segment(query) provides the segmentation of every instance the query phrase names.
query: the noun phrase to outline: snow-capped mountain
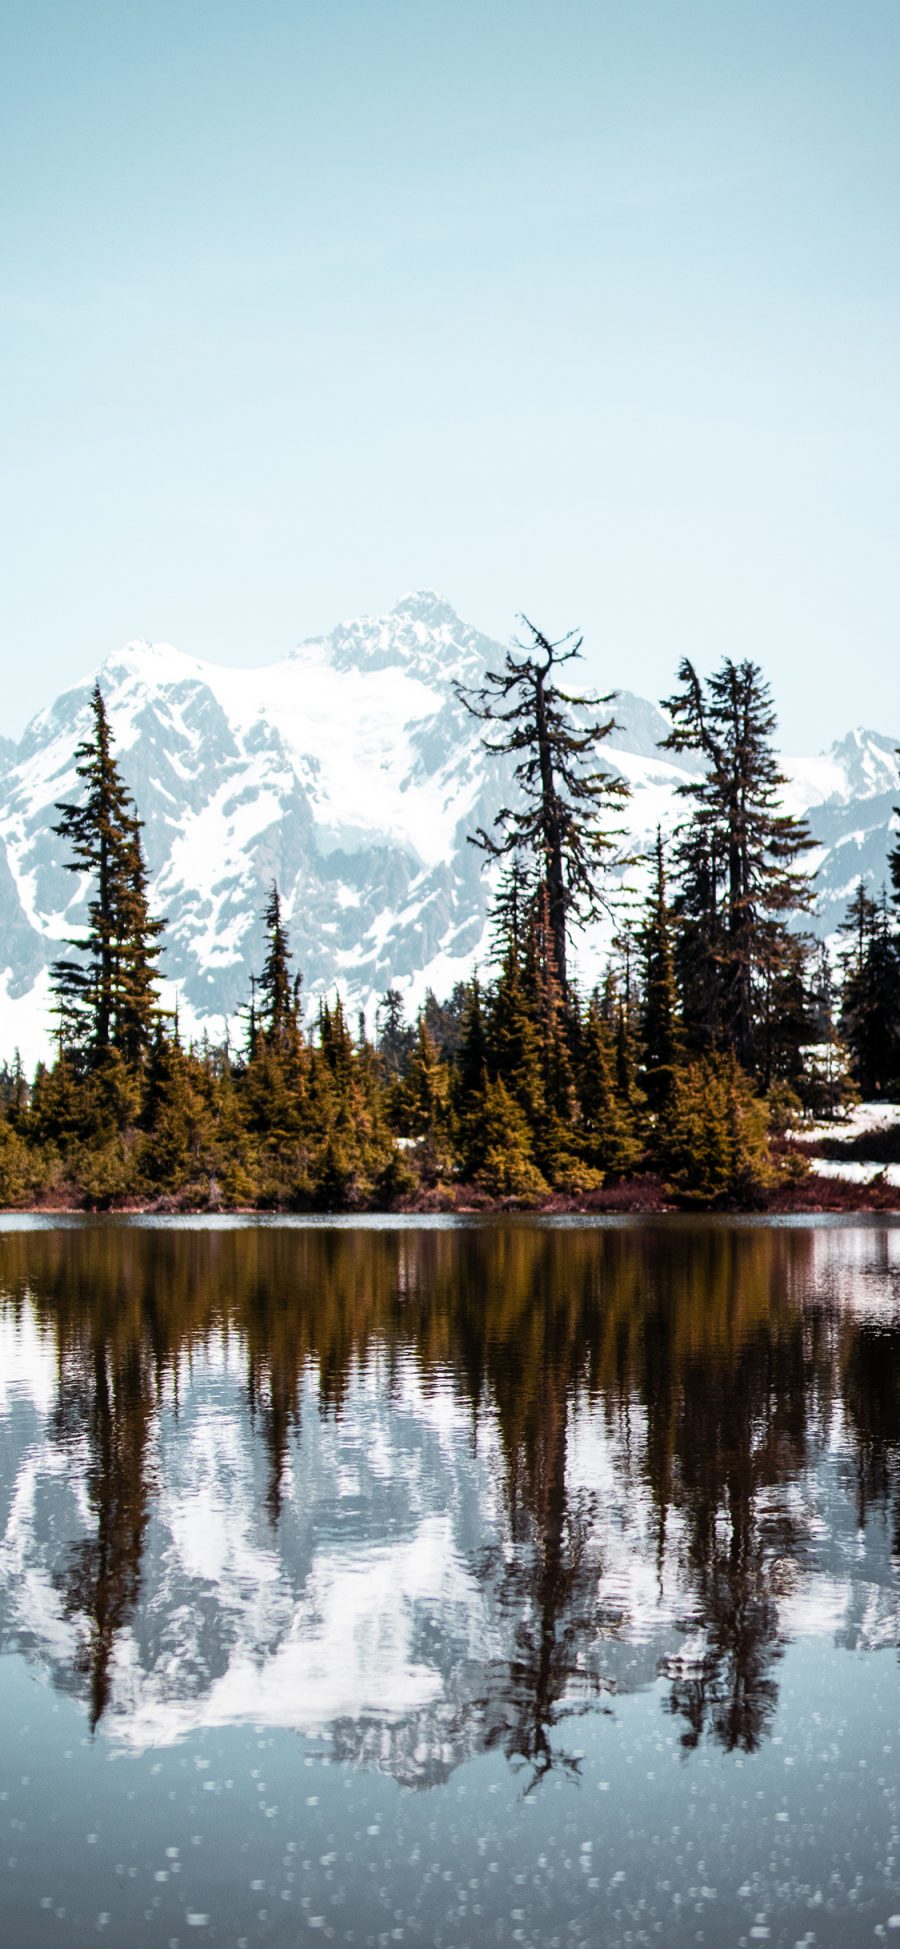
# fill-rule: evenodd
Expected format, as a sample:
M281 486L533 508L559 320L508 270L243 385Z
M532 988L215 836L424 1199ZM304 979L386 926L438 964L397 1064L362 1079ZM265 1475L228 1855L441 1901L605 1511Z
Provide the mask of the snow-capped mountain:
M89 695L97 674L109 711L121 766L141 812L155 909L167 918L165 975L178 990L185 1024L219 1032L247 998L250 971L261 963L260 911L270 881L277 879L308 998L339 984L352 1005L369 1009L390 982L418 1000L429 985L443 995L483 954L491 880L467 834L491 820L509 793L509 769L483 751L480 729L455 696L454 680L472 683L502 658L504 648L462 621L442 598L428 592L406 596L389 615L343 623L326 639L308 641L268 669L236 670L198 661L169 646L132 642L35 717L18 746L0 748L0 1050L20 1046L28 1064L47 1049L50 964L83 921L86 889L66 870L54 806L77 792L73 750L89 728ZM897 778L892 739L855 731L823 758L789 761L792 809L807 809L820 847L820 931L831 933L859 874L880 885ZM667 722L653 703L621 690L606 755L633 787L622 851L641 851L658 825L673 826L690 760L673 764L657 747ZM608 925L585 938L582 971L593 974L608 944Z

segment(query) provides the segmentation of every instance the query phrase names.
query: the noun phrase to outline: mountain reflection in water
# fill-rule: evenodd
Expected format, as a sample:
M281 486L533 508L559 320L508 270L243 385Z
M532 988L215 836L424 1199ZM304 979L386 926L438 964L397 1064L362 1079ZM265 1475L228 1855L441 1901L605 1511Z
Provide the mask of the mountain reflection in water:
M685 1753L707 1738L729 1751L753 1751L767 1738L777 1706L779 1658L790 1637L824 1633L859 1649L898 1642L895 1570L900 1541L900 1323L895 1302L900 1229L656 1224L587 1228L513 1224L440 1229L237 1228L218 1231L107 1225L0 1235L0 1649L18 1649L86 1703L91 1724L136 1747L166 1743L197 1727L254 1722L319 1734L336 1756L368 1762L411 1784L434 1782L475 1751L499 1747L532 1786L554 1767L578 1771L577 1713L614 1709L614 1696L662 1678Z

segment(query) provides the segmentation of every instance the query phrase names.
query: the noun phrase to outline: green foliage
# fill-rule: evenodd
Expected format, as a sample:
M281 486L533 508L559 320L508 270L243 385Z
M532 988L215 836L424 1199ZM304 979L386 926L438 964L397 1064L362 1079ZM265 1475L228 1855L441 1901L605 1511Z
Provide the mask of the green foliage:
M545 1195L549 1187L534 1160L532 1138L526 1114L500 1079L486 1085L478 1133L473 1175L476 1183L494 1196L531 1199Z
M900 944L890 923L886 900L876 904L867 894L862 880L850 903L841 930L848 944L841 954L843 973L841 1031L850 1053L853 1077L864 1098L896 1094L900 1088Z
M657 830L654 882L646 908L640 939L643 962L643 998L640 1023L641 1041L641 1086L653 1112L662 1112L670 1099L678 1066L682 1059L684 1040L675 974L672 921L667 896L662 835Z
M581 1116L581 1151L586 1162L600 1172L618 1178L627 1175L637 1164L642 1148L634 1106L629 1096L621 1091L617 1083L615 1038L603 1010L599 994L595 990L585 1013L580 1036L578 1070Z
M761 1201L773 1175L768 1139L768 1109L765 1100L759 1098L732 1053L722 1057L705 1058L678 1071L669 1104L659 1132L659 1158L676 1194L686 1202L708 1206L751 1207Z
M141 823L112 753L112 737L99 685L92 692L93 734L77 748L75 770L85 789L80 802L59 802L60 824L53 830L68 842L72 856L64 863L75 875L89 875L91 885L87 933L68 942L84 960L61 959L52 965L51 974L62 1046L91 1065L103 1062L109 1050L116 1050L129 1066L140 1066L148 1052L158 1011L155 988L161 922L150 917L147 893L147 878L140 837Z
M726 659L705 685L686 658L678 669L680 688L665 704L674 726L663 748L700 753L705 765L702 776L679 788L691 805L691 817L681 829L676 854L677 910L682 938L679 973L684 997L684 1010L694 1048L730 1048L748 1071L760 1068L766 985L787 952L785 915L810 905L810 880L798 862L812 842L805 824L784 812L780 798L785 781L771 748L776 722L770 692L757 664Z
M58 1058L28 1085L18 1062L0 1068L0 1201L13 1205L41 1195L103 1208L141 1198L168 1207L353 1210L433 1198L448 1204L475 1189L495 1198L537 1203L554 1191L579 1196L643 1170L662 1174L679 1200L717 1207L759 1204L781 1169L782 1137L800 1111L833 1109L850 1094L845 1044L858 1087L881 1094L900 1086L900 958L894 919L860 888L846 921L840 1041L828 962L785 926L786 909L807 899L799 859L809 837L777 808L780 778L769 746L774 719L757 666L726 662L705 687L683 663L669 746L701 752L705 771L686 789L692 811L674 847L676 897L670 903L660 834L650 894L637 928L620 930L605 983L583 1004L566 968L566 928L596 910L611 838L604 821L622 789L599 769L595 748L613 726L597 723L591 744L583 704L559 689L553 672L575 652L532 631L534 642L467 699L476 714L499 726L495 747L516 755L523 805L477 841L506 860L492 918L490 979L459 983L445 1003L429 993L414 1023L406 1022L400 990L389 985L376 1012L377 1046L367 1039L364 1017L352 1035L339 997L321 1003L313 1030L304 1029L279 889L273 880L261 915L265 942L261 971L251 977L246 1048L185 1047L154 999L160 925L149 917L139 818L116 767L101 692L93 693L93 733L75 753L83 800L59 806L72 869L91 878L87 931L53 972L58 1028Z
M32 1188L34 1179L34 1164L27 1145L10 1122L8 1116L0 1116L0 1207L15 1208L25 1202Z

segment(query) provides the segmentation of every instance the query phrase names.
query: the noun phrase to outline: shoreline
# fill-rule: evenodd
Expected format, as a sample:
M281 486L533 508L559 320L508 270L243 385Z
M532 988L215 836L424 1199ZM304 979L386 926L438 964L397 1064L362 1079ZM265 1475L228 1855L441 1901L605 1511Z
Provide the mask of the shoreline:
M537 1216L666 1215L717 1211L736 1216L838 1215L872 1212L900 1215L900 1189L876 1174L865 1182L809 1173L778 1185L755 1201L709 1204L668 1195L661 1179L649 1175L618 1183L584 1194L553 1193L540 1199L491 1198L471 1186L437 1189L387 1205L363 1203L330 1208L284 1203L264 1206L190 1197L166 1196L155 1199L124 1199L95 1204L48 1199L37 1203L1 1206L0 1217L144 1216L327 1217L489 1216L528 1214Z

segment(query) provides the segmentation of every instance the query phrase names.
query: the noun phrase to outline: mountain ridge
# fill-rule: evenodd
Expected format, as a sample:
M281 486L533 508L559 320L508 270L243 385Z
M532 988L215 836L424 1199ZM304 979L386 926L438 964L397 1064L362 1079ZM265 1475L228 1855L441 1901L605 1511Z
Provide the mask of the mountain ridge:
M167 917L164 1000L178 1000L185 1028L220 1035L244 1002L262 947L260 912L269 882L278 880L295 956L309 1000L336 986L369 1016L389 981L417 1002L429 986L444 994L486 953L491 874L467 838L477 825L489 826L512 789L510 763L484 754L480 725L464 708L454 685L475 683L502 660L506 648L461 619L444 597L428 590L409 592L385 615L345 619L329 635L307 638L264 669L236 669L196 659L172 645L133 639L38 712L11 753L0 747L0 1049L21 1048L26 1065L47 1052L50 1036L48 966L84 921L86 888L65 868L61 842L52 833L57 802L75 793L74 747L88 731L90 690L96 679L104 692L121 767L142 815L154 910ZM881 884L897 786L893 740L860 728L816 758L784 759L789 809L811 816L822 879L816 931L833 934L857 878ZM668 720L655 702L620 688L611 707L617 726L603 747L603 758L632 785L626 849L645 851L657 824L670 831L682 806L677 792L701 767L695 755L659 751ZM595 979L609 944L609 922L588 930L575 952L581 979Z

